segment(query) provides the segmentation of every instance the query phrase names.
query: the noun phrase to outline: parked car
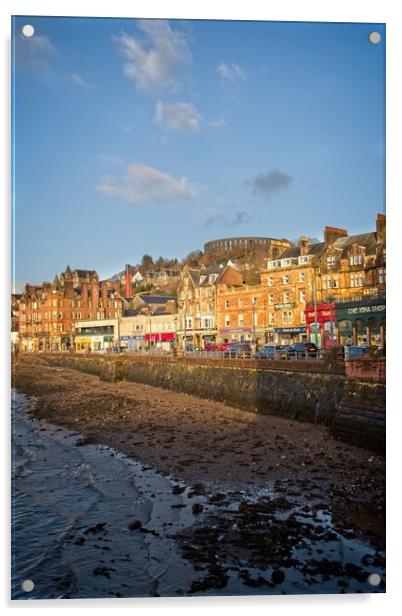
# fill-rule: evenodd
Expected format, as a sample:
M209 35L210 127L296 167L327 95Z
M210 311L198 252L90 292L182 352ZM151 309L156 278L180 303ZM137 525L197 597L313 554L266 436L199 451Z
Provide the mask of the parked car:
M215 343L205 343L204 346L204 350L207 351L216 351L218 350L217 346L219 346Z
M314 343L308 342L298 342L288 347L284 350L284 354L287 359L298 358L296 359L317 358L318 356L318 349Z
M185 349L187 353L188 352L200 351L201 349L199 346L195 345L192 343L186 343Z
M236 343L229 344L227 348L223 353L223 357L228 358L233 358L237 357L244 358L251 358L252 354L252 349L250 343L246 342L234 342Z
M257 351L254 355L254 359L265 359L269 360L280 359L285 356L285 351L286 347L282 346L275 346L271 344L267 344Z
M204 346L204 350L207 351L225 351L230 345L230 343L206 343Z
M355 359L363 357L367 357L370 356L370 347L367 345L350 345L345 347L345 358L348 359Z

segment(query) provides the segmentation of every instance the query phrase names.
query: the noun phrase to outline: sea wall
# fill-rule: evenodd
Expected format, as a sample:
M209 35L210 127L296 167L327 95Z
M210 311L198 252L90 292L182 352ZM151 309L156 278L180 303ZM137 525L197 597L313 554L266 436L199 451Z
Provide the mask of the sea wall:
M222 360L188 359L168 357L80 355L64 354L60 355L42 355L41 359L54 366L70 368L97 375L103 380L110 381L126 380L161 387L220 401L249 411L286 417L295 420L325 423L341 438L356 444L383 452L385 445L385 383L373 381L373 368L366 380L358 380L357 371L350 367L346 369L347 375L331 372L317 362L261 362L245 360ZM347 373L353 374L351 379Z

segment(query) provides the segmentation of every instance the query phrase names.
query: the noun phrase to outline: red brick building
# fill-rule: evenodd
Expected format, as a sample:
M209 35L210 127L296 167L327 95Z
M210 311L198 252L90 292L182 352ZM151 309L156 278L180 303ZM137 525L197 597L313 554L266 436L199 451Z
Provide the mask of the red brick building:
M24 291L19 300L19 350L26 352L51 351L65 351L73 348L73 339L75 327L75 322L81 319L95 319L118 318L123 314L123 299L117 289L108 281L100 281L97 272L93 270L70 269L68 265L66 269L60 276L56 276L53 283L45 282L41 285L33 285L27 284Z

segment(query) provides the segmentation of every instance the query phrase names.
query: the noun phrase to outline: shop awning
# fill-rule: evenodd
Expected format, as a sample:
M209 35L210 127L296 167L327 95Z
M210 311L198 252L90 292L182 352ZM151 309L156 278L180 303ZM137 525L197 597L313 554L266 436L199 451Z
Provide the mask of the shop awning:
M159 333L156 333L146 334L145 337L146 340L159 341L173 341L175 338L175 334L171 332L163 332Z

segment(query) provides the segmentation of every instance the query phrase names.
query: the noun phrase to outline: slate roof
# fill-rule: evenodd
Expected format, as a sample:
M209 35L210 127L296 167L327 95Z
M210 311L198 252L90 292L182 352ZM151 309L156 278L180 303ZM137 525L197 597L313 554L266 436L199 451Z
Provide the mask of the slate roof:
M349 249L354 244L365 247L366 249L366 254L375 254L376 250L376 232L371 232L367 233L340 237L334 241L333 246L334 248L342 250L342 257L346 257ZM284 251L276 260L280 260L288 258L296 258L301 255L299 246L293 246ZM309 245L308 254L315 256L320 256L325 248L325 242L316 242Z
M168 302L168 301L172 301L176 300L176 296L170 296L148 295L144 295L140 294L136 296L138 297L147 304L164 304Z
M301 256L301 248L298 246L292 246L284 251L281 255L273 260L280 260L288 258L296 258ZM308 253L314 256L318 256L323 250L325 246L324 242L317 242L309 245Z
M342 256L346 256L349 248L354 244L365 247L366 249L366 254L376 254L376 232L368 232L370 233L359 234L340 238L335 241L334 246L342 249Z
M84 278L88 276L96 275L98 273L94 270L76 269L72 272L77 274L79 278Z

